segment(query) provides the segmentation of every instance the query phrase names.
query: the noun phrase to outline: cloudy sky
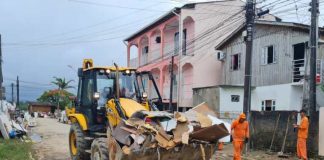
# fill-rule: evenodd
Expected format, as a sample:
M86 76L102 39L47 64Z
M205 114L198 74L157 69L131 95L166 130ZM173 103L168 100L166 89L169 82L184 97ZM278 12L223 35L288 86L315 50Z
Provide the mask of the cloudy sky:
M7 99L11 100L11 91L10 84L14 82L18 74L21 81L20 95L22 100L35 100L44 90L55 88L49 83L53 80L53 76L64 77L68 80L77 80L76 69L80 67L84 58L93 58L95 65L111 65L114 61L121 65L126 65L126 48L122 40L144 26L174 7L183 5L186 1L154 0L48 0L0 0L0 32L2 36L3 67L4 81L4 85L7 89ZM309 15L307 11L308 7L303 7L309 2L305 0L298 0L286 6L277 2L270 0L263 0L257 5L262 6L267 4L271 11L285 20L294 21L302 23L309 23ZM321 24L323 26L324 18L321 14L320 19ZM72 85L77 86L76 81ZM297 7L297 12L293 9ZM292 0L284 0L293 2Z

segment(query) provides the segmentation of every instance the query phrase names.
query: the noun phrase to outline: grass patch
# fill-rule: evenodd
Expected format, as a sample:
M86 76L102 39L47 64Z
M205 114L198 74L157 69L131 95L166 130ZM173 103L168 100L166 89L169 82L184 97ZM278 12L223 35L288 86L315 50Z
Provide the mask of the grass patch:
M32 143L28 143L22 142L19 140L14 139L10 140L8 140L0 139L0 154L1 160L26 160L30 159L30 155L32 152Z

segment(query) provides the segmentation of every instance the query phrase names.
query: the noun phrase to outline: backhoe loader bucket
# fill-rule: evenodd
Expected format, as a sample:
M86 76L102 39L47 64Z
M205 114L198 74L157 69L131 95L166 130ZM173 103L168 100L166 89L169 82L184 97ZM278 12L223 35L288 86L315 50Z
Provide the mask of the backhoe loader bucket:
M153 160L151 159L160 160L209 160L215 152L216 146L215 144L202 144L192 143L188 145L186 145L178 146L168 150L164 148L159 147L153 148L140 149L140 150L130 152L126 155L124 152L120 147L116 140L112 137L111 136L108 140L109 159L112 160Z

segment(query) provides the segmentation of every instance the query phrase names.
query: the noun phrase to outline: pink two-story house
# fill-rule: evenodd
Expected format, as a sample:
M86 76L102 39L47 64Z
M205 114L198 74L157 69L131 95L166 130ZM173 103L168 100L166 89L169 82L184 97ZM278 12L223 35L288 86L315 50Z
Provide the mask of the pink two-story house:
M175 76L173 83L173 101L177 106L179 110L185 110L203 101L208 102L215 110L218 102L216 97L204 95L213 93L203 89L203 93L198 92L194 93L194 89L209 88L207 87L217 86L222 84L222 64L217 58L217 54L214 48L227 37L238 29L244 24L244 11L245 3L239 0L234 1L219 1L192 3L173 9L156 20L125 39L127 43L127 62L128 66L137 68L141 71L151 71L155 78L165 104L169 102L170 88L170 75L169 71L170 67L171 56L175 54L175 59L173 67ZM149 92L152 86L149 84L144 84ZM182 38L180 43L179 30L182 30ZM148 94L154 96L152 92ZM193 104L193 99L196 99Z

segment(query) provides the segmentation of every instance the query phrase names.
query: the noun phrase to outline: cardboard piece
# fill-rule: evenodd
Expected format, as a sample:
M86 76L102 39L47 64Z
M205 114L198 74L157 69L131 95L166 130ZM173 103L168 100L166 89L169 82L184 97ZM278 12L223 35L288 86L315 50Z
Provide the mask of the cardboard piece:
M163 148L166 148L168 145L168 140L164 138L161 134L157 134L155 137L155 140L159 143L157 144Z
M209 115L213 115L211 116L217 117L217 114L211 109L210 108L207 104L208 103L204 102L192 108L191 110L195 111L202 114L206 116Z
M137 134L136 130L131 129L123 126L119 127L124 130L133 134Z
M178 123L176 128L177 129L173 130L173 135L174 135L173 139L175 143L180 143L182 141L182 137L183 133L188 132L189 130L188 124L186 123Z
M212 121L206 116L202 114L197 112L197 118L200 124L201 128L209 127L212 126Z
M131 154L129 153L131 152L129 147L125 146L123 146L122 149L123 153L127 155Z
M220 139L229 135L229 133L226 128L224 124L219 124L221 125L215 125L205 128L203 128L197 131L193 132L190 136L190 138L199 140L211 142L216 141Z
M169 149L170 149L176 146L176 144L173 140L169 140L165 139L162 135L158 134L155 136L156 141L157 141L159 146L168 150Z
M187 122L187 118L181 113L177 112L175 112L174 117L175 117L177 121L182 122Z
M189 144L189 132L185 132L183 133L181 139L182 137L181 142L184 144Z
M170 140L171 140L172 136L171 138L171 135L167 134L163 129L163 128L158 126L156 127L157 129L157 133L164 137L165 139Z
M184 114L185 116L189 122L199 122L196 115L197 115L197 112L193 110L188 110L190 111L184 112Z

